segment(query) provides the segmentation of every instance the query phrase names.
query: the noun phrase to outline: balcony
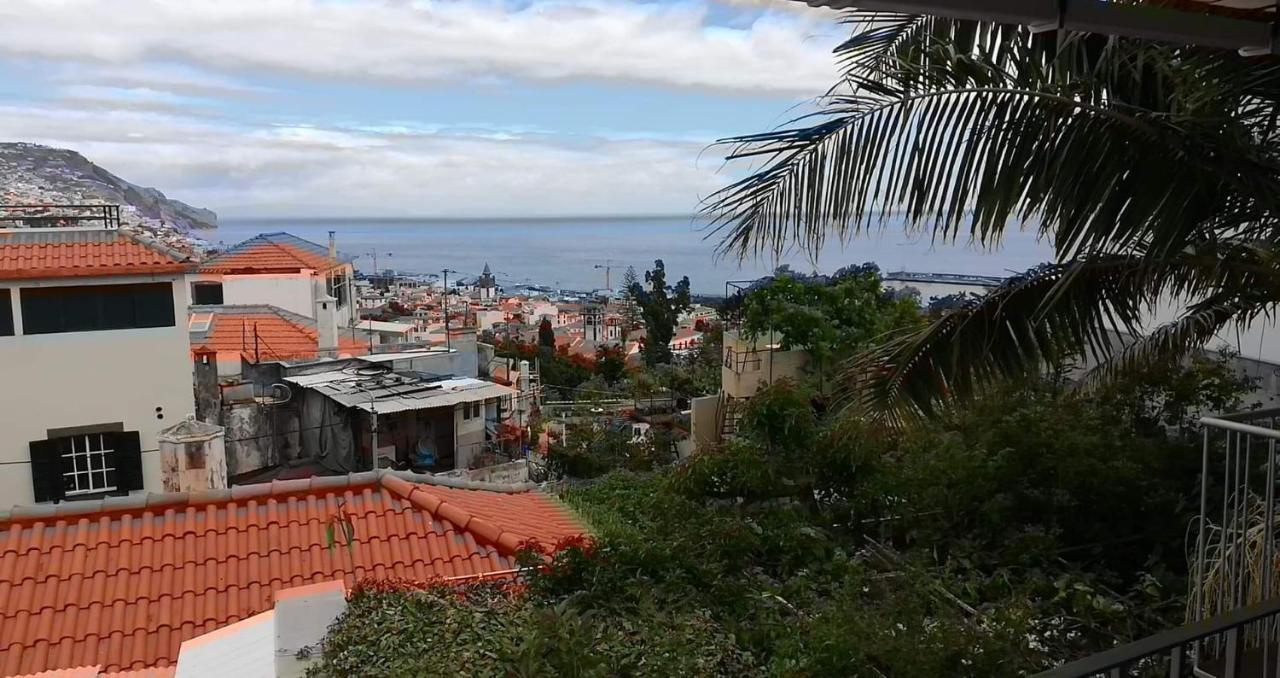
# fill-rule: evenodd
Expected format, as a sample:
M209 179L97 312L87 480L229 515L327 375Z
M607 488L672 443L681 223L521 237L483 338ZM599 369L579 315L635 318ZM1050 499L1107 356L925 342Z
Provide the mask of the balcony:
M0 206L0 229L13 228L54 228L95 227L109 229L120 228L120 209L119 205L103 204L61 204L33 205L14 204Z
M1037 678L1067 678L1141 676L1197 676L1205 678L1280 678L1280 575L1277 571L1276 494L1280 407L1202 419L1203 436L1199 516L1189 529L1195 540L1189 542L1188 624L1040 673Z

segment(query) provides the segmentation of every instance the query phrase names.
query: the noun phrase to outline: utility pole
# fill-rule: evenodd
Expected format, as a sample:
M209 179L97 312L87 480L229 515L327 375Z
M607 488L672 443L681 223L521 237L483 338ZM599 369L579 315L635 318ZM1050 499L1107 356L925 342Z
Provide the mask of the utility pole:
M606 289L612 290L611 281L611 274L612 260L606 260L605 264L598 264L594 266L594 269L604 269L605 275Z
M442 270L443 276L444 293L442 302L447 348L451 350L451 339L449 321L448 294L449 295L448 281L447 277L449 273L458 273L457 271L446 268Z

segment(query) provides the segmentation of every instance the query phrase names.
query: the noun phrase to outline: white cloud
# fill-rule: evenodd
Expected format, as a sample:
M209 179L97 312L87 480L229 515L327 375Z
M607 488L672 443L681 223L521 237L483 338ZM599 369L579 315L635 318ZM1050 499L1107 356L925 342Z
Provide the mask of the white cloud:
M0 54L24 58L57 59L116 67L159 61L180 62L227 74L274 73L325 79L426 83L450 80L499 81L512 78L539 80L595 79L734 92L819 94L833 81L835 72L828 50L840 33L836 27L783 12L766 12L743 28L710 25L706 6L689 2L672 5L615 0L498 0L461 2L381 0L334 2L323 0L221 0L212 3L183 0L5 0L0 5Z
M557 140L544 135L500 134L400 133L303 126L242 127L213 120L133 110L87 111L55 106L0 106L0 127L14 138L78 150L91 160L130 181L159 188L172 197L228 215L281 216L535 216L691 213L701 196L723 184L714 164L695 162L703 143L672 140L613 140L586 136Z

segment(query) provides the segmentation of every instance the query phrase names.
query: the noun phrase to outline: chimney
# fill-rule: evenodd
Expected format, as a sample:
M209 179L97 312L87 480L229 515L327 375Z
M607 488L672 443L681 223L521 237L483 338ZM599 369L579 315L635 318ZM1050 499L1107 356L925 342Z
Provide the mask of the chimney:
M315 315L318 333L318 349L320 357L337 357L338 342L337 301L333 296L322 295L315 300Z
M530 364L528 360L521 360L519 364L519 373L517 385L518 392L516 408L518 419L518 425L523 426L529 422L534 404L531 383Z
M328 231L328 257L333 260L337 259L336 239L335 238L336 231Z
M157 436L161 466L162 488L167 492L197 492L228 488L228 469L225 451L224 428L196 420L194 415L188 415L185 420L158 432Z

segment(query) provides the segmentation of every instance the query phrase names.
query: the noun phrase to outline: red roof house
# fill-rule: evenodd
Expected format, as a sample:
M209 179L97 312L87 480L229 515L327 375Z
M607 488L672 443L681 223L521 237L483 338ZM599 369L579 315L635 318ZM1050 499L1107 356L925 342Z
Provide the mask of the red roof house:
M285 588L340 579L349 585L368 577L418 579L473 577L513 572L517 545L530 538L546 543L585 533L583 527L557 499L522 486L477 485L405 473L379 471L344 476L283 481L194 494L151 494L23 508L0 514L0 676L88 666L108 672L173 666L183 641L273 608L275 593ZM325 527L334 516L345 516L354 528L355 541L329 546Z
M0 280L32 280L36 279L177 273L185 272L192 266L184 255L156 243L145 241L124 230L14 230L0 230Z
M242 357L250 362L311 360L319 357L319 339L315 320L280 308L268 305L228 305L224 306L192 306L188 321L192 354L216 353L219 361L234 362L237 367ZM354 356L368 354L368 344L362 338L352 338L350 331L338 333L338 353Z
M277 232L259 235L238 244L204 262L199 268L200 273L247 274L284 273L297 273L307 270L325 272L345 263L330 256L326 247L283 232Z

